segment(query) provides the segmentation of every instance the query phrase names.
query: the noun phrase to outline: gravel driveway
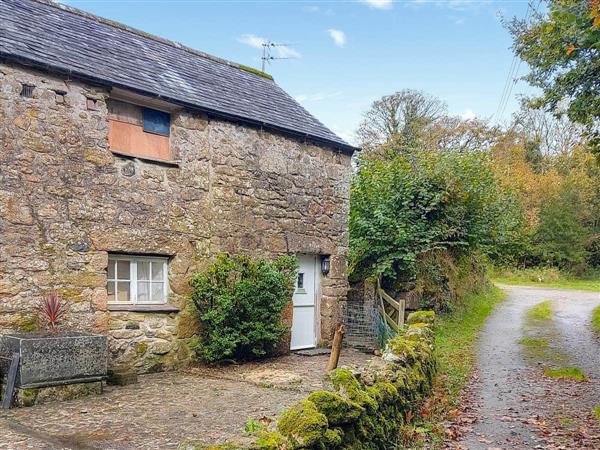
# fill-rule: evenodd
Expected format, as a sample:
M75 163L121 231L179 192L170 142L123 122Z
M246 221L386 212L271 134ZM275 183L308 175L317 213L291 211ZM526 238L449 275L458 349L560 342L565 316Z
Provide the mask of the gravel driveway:
M494 450L503 449L585 449L600 448L600 421L593 415L593 408L600 405L600 341L591 331L589 325L592 309L600 304L600 293L528 287L502 286L508 293L506 301L498 306L485 325L479 343L476 383L471 388L471 398L474 403L473 426L453 448ZM578 382L549 378L544 375L544 368L558 368L572 366L582 369L589 378L589 382ZM543 323L531 324L527 317L527 310L543 301L551 301L554 317ZM527 337L542 337L549 345L531 352L520 340Z

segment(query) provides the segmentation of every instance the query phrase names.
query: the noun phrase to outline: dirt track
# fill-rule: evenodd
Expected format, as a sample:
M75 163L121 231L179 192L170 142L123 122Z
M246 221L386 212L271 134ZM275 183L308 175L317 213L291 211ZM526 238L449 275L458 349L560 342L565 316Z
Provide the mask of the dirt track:
M600 304L600 294L588 292L524 287L502 286L509 293L506 301L499 306L486 323L479 342L477 373L465 399L463 414L471 416L473 423L465 428L470 429L453 448L474 450L481 449L600 449L600 421L593 415L593 408L600 405L600 340L592 332L589 326L592 309ZM580 367L590 379L586 383L549 378L544 375L544 368L560 368L570 366ZM527 311L536 304L548 300L552 302L553 319L533 323L527 317ZM520 342L524 338L543 340L547 346L529 347Z

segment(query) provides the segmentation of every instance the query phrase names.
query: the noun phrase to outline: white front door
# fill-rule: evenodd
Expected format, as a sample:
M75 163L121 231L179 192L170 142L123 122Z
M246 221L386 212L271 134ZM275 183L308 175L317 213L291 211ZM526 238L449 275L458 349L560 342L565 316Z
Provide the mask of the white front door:
M298 255L299 268L295 291L293 297L293 314L291 344L291 349L295 350L308 348L312 348L316 346L316 295L318 284L317 257L314 255Z

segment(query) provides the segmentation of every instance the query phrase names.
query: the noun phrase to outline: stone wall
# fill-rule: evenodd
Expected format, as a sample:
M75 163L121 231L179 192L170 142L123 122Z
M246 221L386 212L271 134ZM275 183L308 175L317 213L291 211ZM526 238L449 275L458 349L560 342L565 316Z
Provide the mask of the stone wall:
M435 314L431 311L417 311L408 316L406 325L400 333L388 341L382 356L374 358L368 366L353 370L343 367L329 372L327 389L314 392L285 410L277 420L251 435L251 442L241 441L213 445L194 440L181 441L178 450L267 450L283 448L292 450L307 449L381 449L396 448L402 437L402 429L406 426L412 431L411 417L419 412L419 406L432 389L437 366L434 350L434 328Z
M331 273L321 281L321 340L328 341L336 324L342 320L346 291L347 224L350 164L350 156L278 135L181 110L172 115L170 146L178 165L170 165L115 155L108 149L107 90L13 65L0 64L0 332L36 329L33 306L46 293L55 289L71 303L68 327L110 334L111 363L127 362L137 365L141 371L157 370L185 362L195 341L198 324L194 312L187 307L189 277L219 252L246 252L267 255L306 253L331 255ZM107 303L106 281L109 252L169 255L170 304L184 311L179 313L110 312ZM32 99L20 96L23 84L35 85Z

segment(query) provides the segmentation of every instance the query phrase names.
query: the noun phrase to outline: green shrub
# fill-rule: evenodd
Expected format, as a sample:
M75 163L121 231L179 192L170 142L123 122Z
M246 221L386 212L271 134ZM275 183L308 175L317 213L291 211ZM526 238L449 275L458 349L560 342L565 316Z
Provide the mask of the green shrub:
M362 158L358 174L351 185L350 240L350 272L353 279L360 280L370 276L375 277L383 276L391 280L411 280L417 277L419 259L428 252L450 249L456 258L479 248L489 254L505 254L508 250L517 252L523 220L522 210L509 191L501 189L492 170L489 158L484 153L432 152L422 151L408 157L399 155L390 160Z
M482 291L489 288L489 281L487 277L487 256L480 251L473 251L461 254L457 258L450 250L434 250L421 255L416 262L416 274L415 291L421 298L420 309L432 309L438 312L451 310L465 295Z
M296 258L287 256L271 260L246 256L236 256L220 255L212 266L192 278L190 282L193 289L192 300L200 313L203 343L200 353L206 361L215 361L232 358L237 359L261 357L271 354L282 341L289 330L282 322L282 311L291 300L297 268Z

